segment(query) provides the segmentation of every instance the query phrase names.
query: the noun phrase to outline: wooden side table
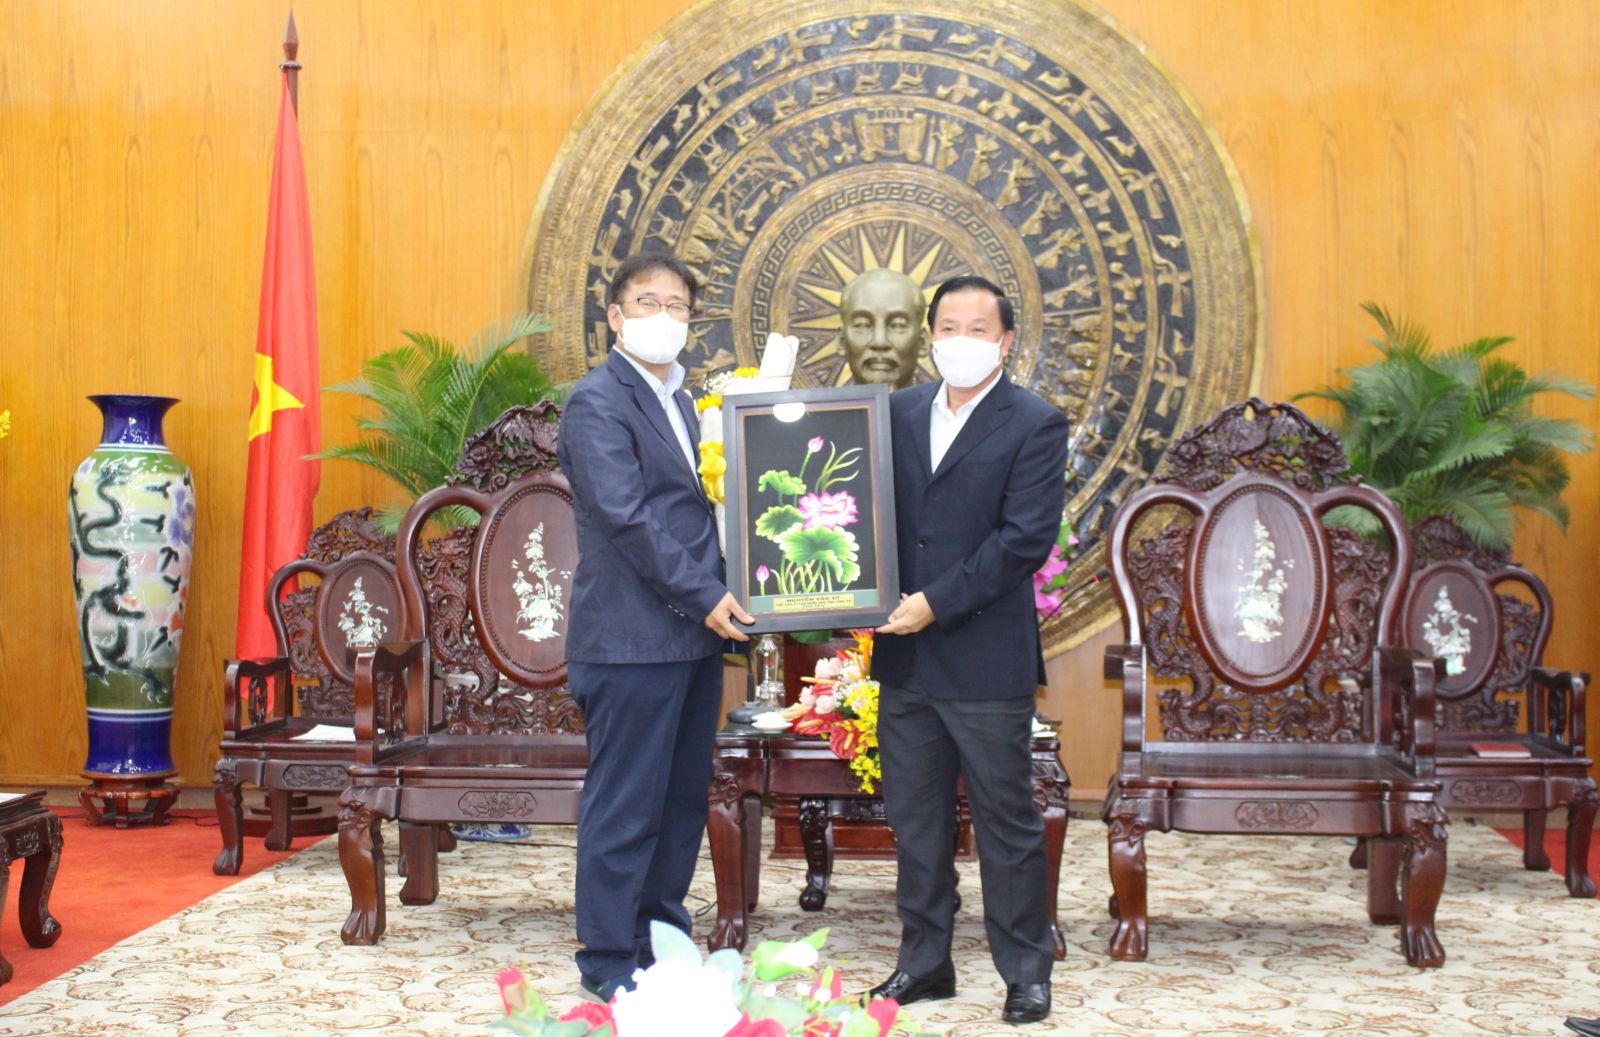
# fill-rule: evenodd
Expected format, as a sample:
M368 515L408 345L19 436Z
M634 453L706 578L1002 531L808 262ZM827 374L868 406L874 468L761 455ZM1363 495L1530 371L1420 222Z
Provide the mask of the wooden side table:
M846 762L835 756L823 740L786 732L771 734L733 725L717 735L716 762L710 793L708 835L717 890L717 917L708 943L711 950L745 947L748 913L756 908L760 869L762 802L777 796L794 796L802 801L801 825L807 860L806 885L799 896L802 909L818 910L824 907L832 865L829 801L854 800L870 803L878 799L860 792ZM1034 804L1043 814L1050 874L1049 909L1058 961L1065 957L1064 937L1056 920L1059 873L1066 831L1069 779L1059 760L1059 740L1052 736L1033 740Z
M11 861L25 859L19 907L21 929L28 944L36 948L49 947L60 937L61 926L48 912L48 899L59 862L63 831L59 818L43 807L44 791L37 791L0 804L0 912L4 908L9 882ZM0 984L9 981L13 973L12 965L0 955Z

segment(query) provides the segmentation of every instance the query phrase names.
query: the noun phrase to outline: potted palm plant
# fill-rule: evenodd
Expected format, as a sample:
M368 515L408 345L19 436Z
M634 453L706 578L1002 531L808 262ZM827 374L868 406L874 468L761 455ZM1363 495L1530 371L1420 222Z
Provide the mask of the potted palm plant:
M548 377L533 356L517 344L529 335L551 330L552 324L542 316L524 314L480 330L463 350L439 336L403 331L408 343L365 361L360 378L327 386L324 390L357 396L373 403L377 413L356 418L362 434L355 442L328 447L317 457L354 461L383 473L406 491L406 500L382 506L378 522L389 532L394 532L409 505L425 492L446 482L467 440L490 423L507 408L547 400L560 401L565 391ZM462 509L440 512L440 523L446 527L475 521L476 513Z
M1436 348L1420 324L1395 317L1373 302L1362 305L1378 324L1382 336L1370 340L1381 356L1365 366L1340 370L1349 384L1303 393L1295 397L1325 399L1340 407L1332 426L1343 441L1353 470L1397 503L1411 526L1430 516L1446 515L1483 548L1501 552L1511 545L1516 507L1543 513L1565 529L1569 515L1560 495L1570 480L1564 454L1589 451L1594 437L1576 421L1539 416L1533 412L1533 399L1547 392L1592 399L1595 387L1556 372L1527 373L1518 363L1495 354L1513 339L1506 337L1481 338L1449 349ZM1376 535L1376 519L1360 509L1342 509L1330 518Z

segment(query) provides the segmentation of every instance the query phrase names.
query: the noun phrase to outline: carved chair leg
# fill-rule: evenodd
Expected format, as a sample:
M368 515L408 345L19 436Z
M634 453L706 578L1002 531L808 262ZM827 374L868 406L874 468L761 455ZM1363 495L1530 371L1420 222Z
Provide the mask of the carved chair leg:
M386 928L383 849L380 819L354 791L353 786L340 797L339 830L339 851L341 864L351 893L352 909L340 933L346 945L374 945Z
M819 911L825 906L833 862L833 835L827 800L823 798L803 798L798 803L798 824L807 863L806 884L799 897L799 905L805 911Z
M408 864L406 878L399 895L400 902L409 905L424 905L433 903L438 896L436 829L434 825L400 822L399 850Z
M1050 880L1048 906L1057 962L1065 959L1066 952L1064 936L1058 914L1058 894L1060 867L1068 821L1067 810L1050 805L1043 812L1045 831L1045 842Z
M276 852L288 851L292 843L292 822L291 795L287 790L270 788L265 791L269 812L269 829L264 842L265 849Z
M1363 838L1357 846L1366 848L1365 861L1367 868L1367 908L1370 921L1379 925L1396 925L1402 921L1401 904L1398 885L1401 861L1405 849L1400 838Z
M1144 838L1147 828L1144 822L1135 816L1124 814L1108 818L1108 843L1110 876L1114 892L1113 905L1117 923L1110 941L1110 954L1114 960L1141 961L1146 958L1148 946L1147 884Z
M218 761L214 774L214 801L222 847L213 864L213 872L217 875L238 875L242 864L242 833L243 829L242 794L237 775L237 761L224 758Z
M762 802L759 797L745 797L742 802L742 830L753 835L744 854L746 909L747 913L755 910L759 902L759 895L761 860L760 843L762 828Z
M52 813L40 821L44 827L43 850L26 858L18 905L20 925L26 942L35 949L51 947L61 935L61 925L49 914L48 901L59 864L62 844L62 826L59 818Z
M708 943L709 950L715 951L730 947L742 951L746 941L746 892L744 886L749 870L749 854L759 856L760 825L751 829L746 822L748 816L743 803L748 794L737 773L719 769L714 775L710 791L707 835L714 873L717 902L716 917Z
M1402 944L1408 963L1419 968L1440 967L1446 957L1435 930L1435 914L1446 876L1447 835L1444 811L1435 805L1428 814L1411 818L1407 831L1403 873L1404 879L1401 930Z
M458 841L451 828L448 824L434 825L436 851L440 853L454 852L458 846Z
M1351 853L1348 863L1352 869L1360 870L1368 867L1368 837L1359 837Z
M1568 810L1566 846L1566 881L1570 896L1591 899L1596 896L1596 884L1588 872L1589 851L1597 810L1600 806L1600 795L1593 780L1586 779L1575 786Z
M1531 871L1549 871L1551 863L1544 844L1547 824L1548 810L1543 808L1535 808L1524 812L1523 818L1524 836L1523 856L1525 869Z
M3 920L3 910L8 901L10 870L10 860L0 855L0 920ZM10 981L13 975L13 965L0 953L0 985Z

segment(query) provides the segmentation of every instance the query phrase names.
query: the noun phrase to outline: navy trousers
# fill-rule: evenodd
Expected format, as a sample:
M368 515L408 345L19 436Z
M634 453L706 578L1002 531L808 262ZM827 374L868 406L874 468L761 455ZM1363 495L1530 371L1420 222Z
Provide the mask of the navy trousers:
M570 691L584 714L589 763L580 803L575 888L577 935L582 947L575 957L583 976L597 983L632 974L649 945L649 924L657 919L690 933L692 923L683 903L694 872L706 826L715 737L723 686L721 655L685 662L626 664L568 663Z
M879 733L886 815L896 835L897 865L896 905L903 925L897 968L917 977L949 975L954 927L956 882L951 860L956 820L958 774L964 778L976 836L986 932L996 970L1009 983L1048 983L1055 956L1048 908L1049 876L1042 818L1033 803L1031 729L1035 706L1033 695L974 700L931 697L909 687L883 687L880 700Z

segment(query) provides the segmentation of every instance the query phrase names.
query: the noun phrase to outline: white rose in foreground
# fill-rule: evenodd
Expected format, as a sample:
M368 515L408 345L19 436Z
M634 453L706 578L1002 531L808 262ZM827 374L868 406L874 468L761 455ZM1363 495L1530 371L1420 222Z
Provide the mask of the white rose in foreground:
M816 693L808 686L801 690L798 697L798 703L809 708L815 705L816 701Z
M819 714L827 714L833 712L835 708L835 699L833 695L824 693L816 697L815 711Z
M617 993L612 1010L617 1037L720 1037L740 1021L741 1013L734 1003L733 976L714 966L692 964L683 960L669 959L656 962L651 968L636 973L638 985L634 991L621 990Z
M818 660L815 667L814 676L820 680L830 680L838 675L843 665L837 658L826 658Z

